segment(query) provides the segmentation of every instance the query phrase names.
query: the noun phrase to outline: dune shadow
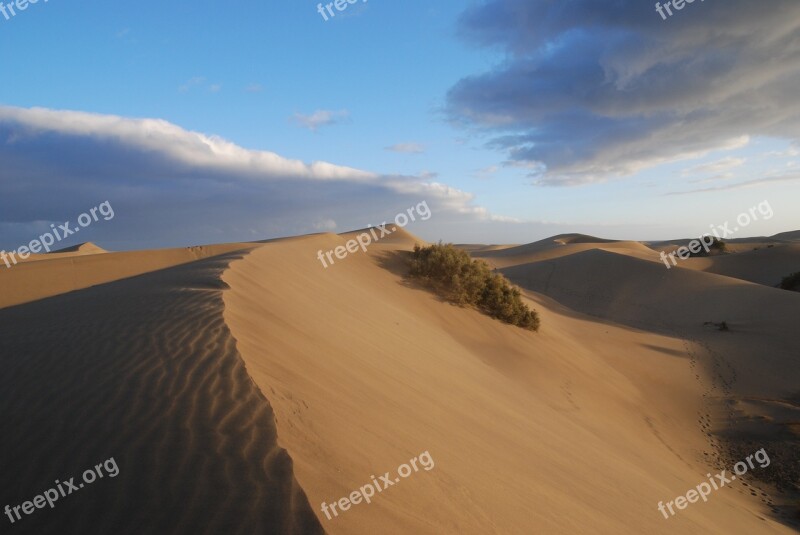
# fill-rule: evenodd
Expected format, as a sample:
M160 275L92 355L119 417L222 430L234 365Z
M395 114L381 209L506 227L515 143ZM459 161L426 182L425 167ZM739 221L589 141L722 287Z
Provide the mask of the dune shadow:
M373 256L377 265L395 275L400 279L397 284L410 289L423 291L433 296L440 302L450 304L452 303L434 291L427 285L421 281L411 278L408 274L409 270L408 263L410 261L412 252L408 251L385 251Z
M278 444L273 408L251 379L223 317L224 306L219 278L230 262L243 254L231 253L0 310L0 388L5 398L0 446L3 479L0 502L17 506L54 487L54 480L81 482L84 471L113 457L120 469L117 477L99 479L56 502L55 508L36 509L15 522L8 532L20 534L209 534L321 534L324 530L294 476L292 459Z
M640 344L642 347L668 355L685 359L689 359L691 357L684 351L676 350L652 344Z

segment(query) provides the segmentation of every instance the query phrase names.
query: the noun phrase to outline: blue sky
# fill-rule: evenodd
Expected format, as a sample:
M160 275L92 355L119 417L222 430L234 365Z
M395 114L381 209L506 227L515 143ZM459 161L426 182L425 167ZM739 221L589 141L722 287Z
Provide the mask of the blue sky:
M704 3L665 22L641 2L625 1L598 7L598 2L533 0L357 2L326 23L314 2L182 2L154 3L42 0L7 20L0 15L0 104L7 113L0 113L0 247L13 248L32 239L45 222L67 219L106 200L115 201L120 218L87 236L112 248L182 245L329 230L341 232L387 218L429 196L436 217L410 230L424 238L466 242L528 242L561 232L584 232L611 238L662 239L696 235L768 199L776 216L750 225L745 233L757 235L800 229L800 180L796 88L799 55L790 37L800 22L800 10L787 0L758 12L763 23L752 24L753 2ZM320 161L355 170L354 177L284 177L268 165L250 173L238 165L223 177L208 170L208 161L175 164L191 132L249 151L274 153L287 160ZM58 115L36 116L34 110L83 112L91 126L76 130ZM138 119L160 119L157 149L130 132L152 128ZM775 41L740 52L762 34ZM366 183L357 177L362 170L374 176ZM771 72L762 67L771 56L776 62ZM204 139L190 150L201 150L210 143Z

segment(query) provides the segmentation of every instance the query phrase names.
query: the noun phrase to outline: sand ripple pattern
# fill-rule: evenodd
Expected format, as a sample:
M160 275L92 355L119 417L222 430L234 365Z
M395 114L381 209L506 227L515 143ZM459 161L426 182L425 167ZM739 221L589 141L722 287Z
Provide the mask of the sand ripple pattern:
M83 471L113 456L121 471L115 479L106 477L57 502L55 509L40 509L12 525L4 514L0 519L2 534L127 534L144 535L199 534L314 534L324 532L293 475L292 460L278 445L273 410L249 376L223 318L221 274L230 261L242 255L229 254L0 311L0 390L1 408L0 459L2 479L0 506L21 504L53 486L54 480L72 477L79 483Z

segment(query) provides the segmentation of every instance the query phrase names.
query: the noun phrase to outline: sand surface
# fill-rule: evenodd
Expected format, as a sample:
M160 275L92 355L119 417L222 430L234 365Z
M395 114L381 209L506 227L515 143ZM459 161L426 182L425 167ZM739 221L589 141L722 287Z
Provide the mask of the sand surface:
M13 533L233 533L429 534L632 533L796 533L776 515L773 489L756 482L738 481L665 521L657 502L673 500L719 471L720 433L749 431L766 440L797 420L798 342L794 333L800 296L765 286L774 274L760 271L759 261L790 264L797 252L793 244L727 257L691 260L691 265L667 271L653 247L568 234L521 246L468 246L520 285L542 319L541 333L531 333L451 305L403 277L405 257L419 239L401 231L324 269L317 257L359 234L322 234L258 243L119 253L88 247L37 259L0 272L0 375L6 425L0 441L4 480L3 503L16 505L112 456L119 463L119 476L99 481L10 527ZM436 466L412 474L371 499L328 519L321 509L415 457L428 451ZM731 324L727 334L703 326L705 320Z
M120 470L116 478L105 477L56 502L56 508L38 510L12 525L3 517L3 534L242 534L323 533L292 473L292 461L277 445L273 410L248 375L224 320L220 274L237 254L228 254L81 290L69 292L114 277L190 261L191 251L171 251L107 254L66 261L61 259L18 266L0 276L28 282L35 296L54 290L70 293L0 310L0 388L3 398L3 431L0 435L0 458L3 462L0 505L19 505L75 475L77 485L84 470L113 457ZM242 245L229 245L216 250L242 249ZM10 297L11 302L26 297L17 292Z
M225 293L226 317L251 375L276 409L279 442L294 458L297 477L329 533L789 533L793 531L768 519L769 508L739 485L719 492L706 504L696 505L666 521L656 509L659 500L669 500L704 481L713 467L714 444L705 427L714 407L704 397L712 380L700 364L713 357L705 345L669 333L657 334L592 318L532 293L527 295L542 314L543 330L538 335L498 323L474 311L454 307L402 280L400 251L413 247L413 237L373 246L368 255L357 253L325 270L314 255L343 244L349 236L323 235L296 241L265 245L231 266L223 278L232 288ZM328 521L320 506L336 500L425 450L437 461L433 470L421 472L388 489L370 504L360 504ZM578 240L554 246L522 247L517 258L513 248L488 252L508 265L541 253L547 259L624 249L635 270L660 269L657 263L637 257L656 254L642 245L628 242L593 244Z

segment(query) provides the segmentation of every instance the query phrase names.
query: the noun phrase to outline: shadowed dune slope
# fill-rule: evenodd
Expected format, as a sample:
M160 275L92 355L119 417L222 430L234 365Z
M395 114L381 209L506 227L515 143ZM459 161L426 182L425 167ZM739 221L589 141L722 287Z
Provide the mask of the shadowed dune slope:
M773 238L789 241L800 241L800 230L795 231L791 231L777 234L771 237Z
M695 258L680 262L681 267L690 268L740 279L772 287L778 285L784 277L796 272L800 271L800 244L788 244L769 247L761 246L756 250L748 250L732 254L700 258Z
M279 443L294 459L296 476L326 530L334 534L555 534L596 533L623 534L792 533L768 517L769 508L738 485L667 520L656 510L659 500L669 501L706 480L715 447L697 419L707 417L699 371L693 368L705 349L677 338L622 327L569 311L549 298L527 292L526 299L539 310L543 326L539 335L508 326L472 310L451 306L401 278L409 244L377 243L365 253L355 253L325 269L316 258L317 252L344 244L348 236L320 235L310 239L267 244L231 265L222 278L231 286L224 294L225 316L250 373L275 410ZM371 482L371 476L396 475L397 466L427 450L435 462L433 470L415 473L377 494L369 505L362 503L328 519L321 509ZM636 261L658 269L654 262Z
M594 250L552 260L529 264L523 264L501 270L510 280L524 288L550 296L575 310L644 329L713 341L725 345L730 355L741 355L741 364L751 370L760 367L762 373L749 373L740 378L739 384L788 391L800 385L800 368L795 365L800 346L793 333L800 307L800 294L771 288L728 277L681 268L667 270L665 266L601 250ZM735 332L727 337L703 327L705 321L726 321Z
M117 478L104 477L57 501L54 508L38 509L13 525L3 516L3 533L25 534L126 535L314 534L323 532L292 472L292 460L278 445L272 409L247 373L223 318L220 273L236 255L229 254L0 310L0 391L4 400L0 452L3 479L0 504L20 505L54 486L55 480L80 482L83 471L114 457L120 470ZM115 261L112 254L81 258L74 285L93 283L131 268ZM126 260L139 261L138 269L186 260L180 252L148 252L122 255ZM36 263L41 270L64 267L62 260ZM16 272L34 284L37 274L47 275L47 271L22 272Z

